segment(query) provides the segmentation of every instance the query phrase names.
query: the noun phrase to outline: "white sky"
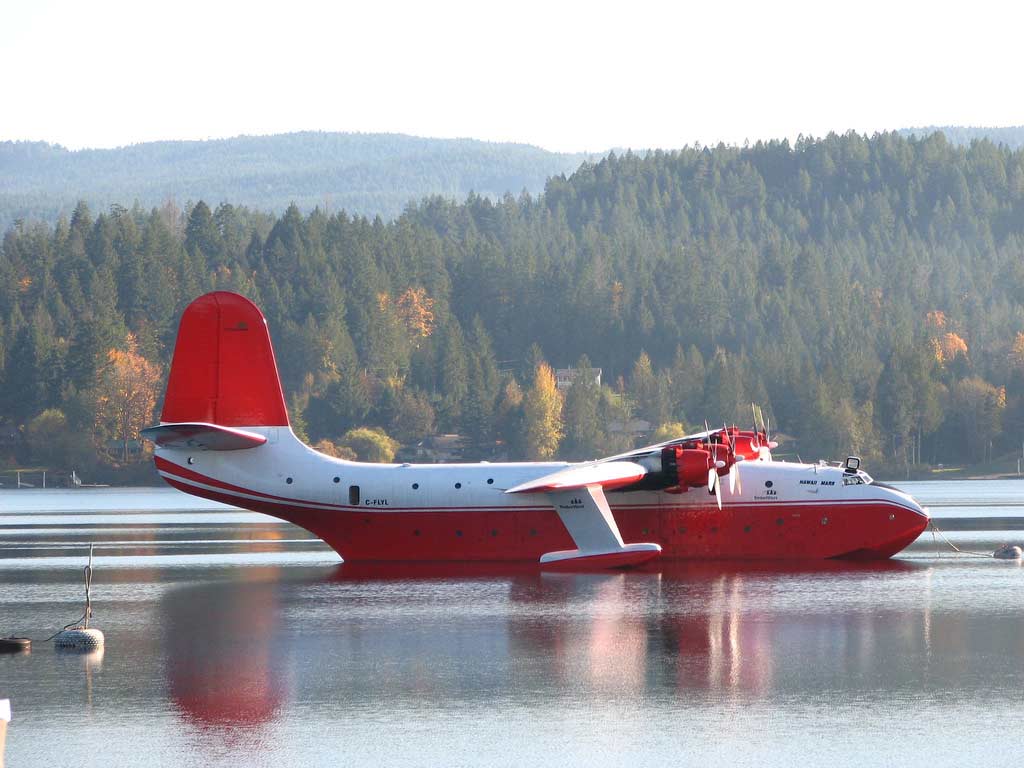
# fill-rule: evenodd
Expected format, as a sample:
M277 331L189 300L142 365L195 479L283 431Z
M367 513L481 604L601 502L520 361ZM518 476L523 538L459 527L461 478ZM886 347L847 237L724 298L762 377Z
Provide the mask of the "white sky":
M553 150L602 150L612 146L644 148L815 135L852 128L864 132L927 124L1024 125L1021 75L1024 70L1024 4L1013 2L839 2L835 0L764 2L604 2L420 0L225 2L126 0L6 0L0 12L0 139L43 139L72 147L106 147L162 139L196 139L305 130L387 132L532 143Z

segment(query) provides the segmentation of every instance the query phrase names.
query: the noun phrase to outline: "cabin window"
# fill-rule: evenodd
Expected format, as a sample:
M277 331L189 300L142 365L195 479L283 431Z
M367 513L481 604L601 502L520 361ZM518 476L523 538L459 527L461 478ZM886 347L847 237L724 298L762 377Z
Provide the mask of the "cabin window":
M360 489L359 485L351 485L349 488L349 505L359 505L361 500Z

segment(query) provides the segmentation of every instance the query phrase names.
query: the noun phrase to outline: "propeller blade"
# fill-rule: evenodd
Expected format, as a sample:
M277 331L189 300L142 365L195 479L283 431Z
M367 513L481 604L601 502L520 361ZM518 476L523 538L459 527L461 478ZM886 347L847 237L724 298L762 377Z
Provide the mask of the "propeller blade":
M719 510L721 510L723 504L721 494L721 486L716 473L715 480L714 493Z
M717 473L715 468L711 468L708 472L708 488L709 492L713 491L717 481Z
M741 478L742 476L738 469L738 465L734 465L732 469L734 469L736 474L736 484L737 492L742 496L742 482Z
M728 475L729 479L729 487L730 495L734 495L736 491L737 468L735 464L730 466Z

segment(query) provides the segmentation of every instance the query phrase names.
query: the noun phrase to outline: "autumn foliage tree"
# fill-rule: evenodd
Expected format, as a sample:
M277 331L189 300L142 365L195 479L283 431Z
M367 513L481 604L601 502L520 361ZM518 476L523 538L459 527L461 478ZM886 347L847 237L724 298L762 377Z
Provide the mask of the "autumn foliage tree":
M379 463L387 463L392 461L399 446L397 442L390 437L381 428L360 427L347 431L339 441L339 446L349 449L354 452L360 461Z
M526 453L530 460L543 461L552 459L556 454L563 435L562 407L563 403L562 397L556 386L555 377L549 365L542 362L536 368L533 387L526 393L524 412Z
M101 368L94 391L95 421L94 439L99 453L112 462L128 463L130 457L130 443L138 439L140 430L152 423L157 394L162 383L161 367L144 358L138 351L138 344L134 335L130 333L125 338L125 349L112 349L108 351L105 365Z

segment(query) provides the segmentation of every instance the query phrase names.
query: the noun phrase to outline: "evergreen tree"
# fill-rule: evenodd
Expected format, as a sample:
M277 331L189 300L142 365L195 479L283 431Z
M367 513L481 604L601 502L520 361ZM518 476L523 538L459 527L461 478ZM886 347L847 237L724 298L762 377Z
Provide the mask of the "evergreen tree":
M604 455L607 439L601 413L601 395L600 388L596 381L596 373L586 355L582 355L575 366L575 378L565 394L564 406L565 436L564 454L566 458L578 460L597 458Z

